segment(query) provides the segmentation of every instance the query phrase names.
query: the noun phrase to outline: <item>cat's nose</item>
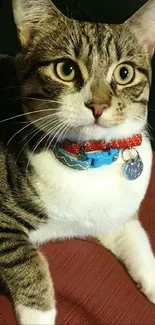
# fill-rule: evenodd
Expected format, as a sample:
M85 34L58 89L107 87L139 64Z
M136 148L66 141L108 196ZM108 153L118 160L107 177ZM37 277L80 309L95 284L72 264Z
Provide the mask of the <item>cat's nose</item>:
M100 103L90 102L91 103L86 103L85 106L90 109L91 109L93 114L95 118L96 119L97 119L102 115L103 111L107 109L109 107L108 104L104 104Z

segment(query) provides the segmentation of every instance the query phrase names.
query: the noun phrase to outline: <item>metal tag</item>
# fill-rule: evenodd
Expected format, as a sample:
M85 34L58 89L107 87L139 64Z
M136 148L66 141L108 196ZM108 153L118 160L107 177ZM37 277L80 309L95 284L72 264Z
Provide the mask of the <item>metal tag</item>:
M143 171L144 167L143 161L142 160L139 154L135 148L136 154L137 152L136 157L133 158L127 161L125 161L123 168L125 178L128 180L132 181L135 180L140 177Z

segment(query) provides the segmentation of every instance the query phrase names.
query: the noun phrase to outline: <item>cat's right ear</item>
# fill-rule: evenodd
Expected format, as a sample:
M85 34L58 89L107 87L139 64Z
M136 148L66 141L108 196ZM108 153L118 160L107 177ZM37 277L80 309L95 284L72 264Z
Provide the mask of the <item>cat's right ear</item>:
M47 19L52 16L61 14L55 6L51 1L52 0L12 0L13 12L14 16L14 20L17 27L19 38L21 45L24 47L28 44L35 30Z
M155 50L155 0L148 0L145 5L141 7L139 11L138 11L130 18L125 22L133 33L137 39L137 40L145 49L149 54L151 56L152 56Z

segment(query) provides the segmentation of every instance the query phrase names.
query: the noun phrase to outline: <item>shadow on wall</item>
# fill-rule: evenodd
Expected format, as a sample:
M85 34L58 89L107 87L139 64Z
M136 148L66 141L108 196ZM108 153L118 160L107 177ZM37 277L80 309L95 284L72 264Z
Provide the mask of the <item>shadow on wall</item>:
M6 54L4 53L12 54L12 55L16 53L18 50L18 45L16 29L13 21L12 6L12 1L10 0L0 0L0 53Z

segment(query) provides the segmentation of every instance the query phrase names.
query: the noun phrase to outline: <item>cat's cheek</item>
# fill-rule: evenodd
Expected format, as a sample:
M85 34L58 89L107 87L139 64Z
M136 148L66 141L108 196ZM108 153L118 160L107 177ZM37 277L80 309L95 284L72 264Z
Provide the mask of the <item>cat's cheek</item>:
M100 126L107 127L113 127L117 126L121 124L126 121L124 120L126 119L123 113L121 116L117 115L118 114L113 111L115 110L110 110L109 108L109 112L107 109L107 112L103 113L103 115L99 118L98 123Z
M18 321L20 325L55 325L56 323L56 310L54 307L52 310L43 312L44 311L36 310L37 309L27 307L22 305L19 305L15 307L15 309Z

